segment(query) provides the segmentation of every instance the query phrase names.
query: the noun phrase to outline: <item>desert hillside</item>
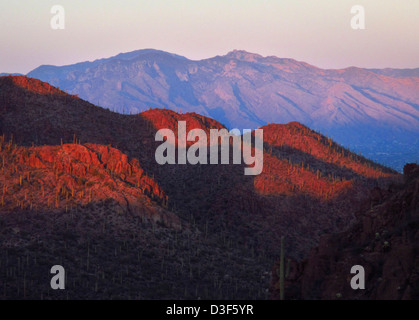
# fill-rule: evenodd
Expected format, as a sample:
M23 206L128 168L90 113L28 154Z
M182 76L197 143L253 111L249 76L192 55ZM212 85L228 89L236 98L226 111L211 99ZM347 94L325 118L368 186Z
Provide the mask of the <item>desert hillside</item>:
M247 176L243 174L244 165L157 165L154 154L159 143L154 140L156 131L161 128L177 129L178 121L187 121L188 129L199 128L207 132L212 128L220 129L224 126L213 119L194 113L178 113L165 109L153 109L134 115L123 115L100 108L38 80L21 76L0 77L0 151L2 162L0 177L2 196L0 215L1 284L0 298L131 298L154 299L160 298L264 299L269 297L268 290L272 266L279 256L278 242L282 235L287 237L287 250L292 258L301 259L316 245L321 234L346 230L354 220L354 214L375 188L384 188L401 177L398 173L355 154L309 128L298 123L264 126L264 169L260 176ZM49 289L49 268L56 263L68 267L69 289L62 295Z

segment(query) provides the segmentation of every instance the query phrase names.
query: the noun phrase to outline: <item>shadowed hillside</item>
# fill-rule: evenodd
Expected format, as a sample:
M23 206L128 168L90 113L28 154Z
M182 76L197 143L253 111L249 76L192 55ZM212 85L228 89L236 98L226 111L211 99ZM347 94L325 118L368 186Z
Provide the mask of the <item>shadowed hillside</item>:
M387 189L375 188L370 197L360 209L357 215L357 222L346 232L322 237L319 246L313 249L307 259L298 263L290 260L288 270L288 276L285 282L285 299L345 299L394 300L398 299L415 300L419 299L419 257L418 253L419 221L419 166L415 164L407 164L404 170L404 181ZM350 270L353 265L362 265L365 270L365 290L352 290L350 284L351 277ZM271 290L274 299L279 299L279 284L278 271L281 264L277 263L273 269L273 278Z

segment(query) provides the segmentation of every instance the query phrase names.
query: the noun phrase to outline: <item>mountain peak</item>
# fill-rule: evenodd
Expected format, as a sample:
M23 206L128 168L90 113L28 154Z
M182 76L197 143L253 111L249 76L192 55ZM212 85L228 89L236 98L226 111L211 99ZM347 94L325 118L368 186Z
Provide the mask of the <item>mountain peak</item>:
M115 56L108 58L109 59L131 60L133 59L140 58L144 58L152 56L170 57L182 60L187 60L187 58L183 56L168 52L162 51L163 50L151 49L139 49L141 50L136 50L131 52L121 53Z
M259 60L257 59L263 58L261 55L253 53L248 52L244 50L234 50L227 53L226 57L240 60L249 61L253 62Z

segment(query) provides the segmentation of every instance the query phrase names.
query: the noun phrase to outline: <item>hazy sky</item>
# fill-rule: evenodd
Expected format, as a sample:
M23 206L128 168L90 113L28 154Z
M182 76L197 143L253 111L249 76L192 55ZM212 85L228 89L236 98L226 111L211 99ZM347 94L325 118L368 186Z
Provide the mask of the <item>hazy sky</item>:
M153 48L183 55L191 59L200 59L225 54L234 49L241 49L256 53L297 59L325 68L340 68L349 66L410 68L419 67L419 0L122 0L0 0L0 72L15 72L26 73L42 64L62 65L111 56L123 52L146 48ZM353 30L350 25L352 16L351 7L359 4L365 7L366 30ZM52 6L57 4L65 7L65 30L51 30L50 21L53 16L50 12Z

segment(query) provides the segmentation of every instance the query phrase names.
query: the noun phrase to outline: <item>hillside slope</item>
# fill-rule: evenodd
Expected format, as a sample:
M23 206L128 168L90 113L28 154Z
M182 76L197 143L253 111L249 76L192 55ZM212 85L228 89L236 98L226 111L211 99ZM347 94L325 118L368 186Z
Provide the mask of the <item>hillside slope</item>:
M48 285L37 278L49 264L60 259L69 265L75 281L69 295L76 298L88 297L175 298L267 298L266 290L269 284L269 270L279 254L277 244L282 234L293 240L288 248L295 259L305 256L323 233L340 231L350 225L354 218L354 208L363 201L374 186L385 186L399 177L398 173L354 154L301 124L273 125L264 128L264 170L260 176L244 176L244 165L158 165L153 154L160 143L155 141L155 132L162 127L176 131L179 120L187 121L188 129L200 128L207 132L212 128L224 128L218 121L193 113L180 114L170 110L154 109L135 115L122 115L100 108L38 80L25 77L1 77L0 82L0 114L1 154L4 164L0 174L4 200L0 209L0 225L2 229L1 250L8 262L1 265L6 282L6 296L23 298L23 275L28 273L30 262L14 270L12 265L20 261L37 261L37 271L24 284L32 283L30 297L53 295L48 289ZM86 279L88 285L77 291L78 284Z

